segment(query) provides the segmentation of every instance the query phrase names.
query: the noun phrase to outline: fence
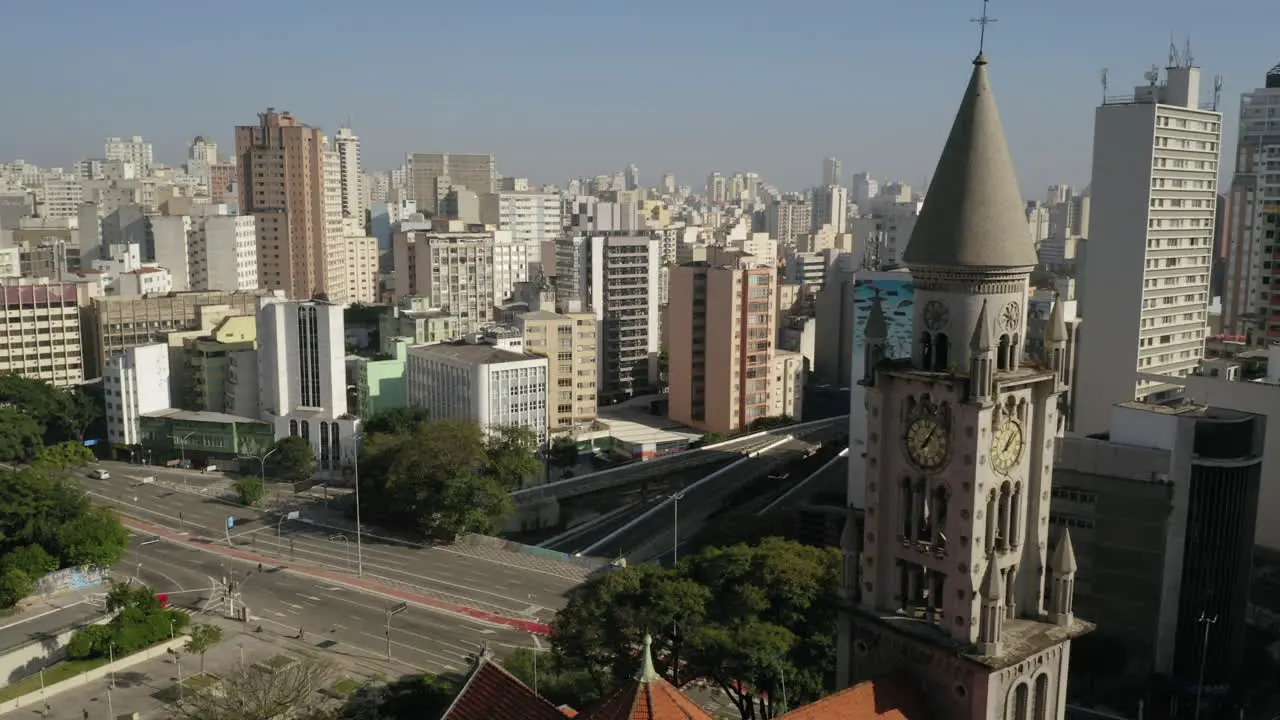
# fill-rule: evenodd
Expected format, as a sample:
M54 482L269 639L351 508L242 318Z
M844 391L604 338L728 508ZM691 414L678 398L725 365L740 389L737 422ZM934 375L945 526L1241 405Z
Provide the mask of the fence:
M172 650L182 647L189 639L185 636L179 636L146 649L89 670L77 676L60 681L18 697L0 703L0 713L4 713L27 706L44 702L49 698L76 687L83 687L96 680L106 677L114 672L141 662L165 656Z
M63 592L84 589L100 585L107 580L108 574L106 569L86 566L82 567L66 568L46 575L39 580L33 596L48 596Z
M609 565L612 561L608 558L594 557L583 557L545 548L527 545L516 542L478 534L468 533L459 537L458 542L468 545L493 548L521 554L533 557L540 557L585 568L594 571Z

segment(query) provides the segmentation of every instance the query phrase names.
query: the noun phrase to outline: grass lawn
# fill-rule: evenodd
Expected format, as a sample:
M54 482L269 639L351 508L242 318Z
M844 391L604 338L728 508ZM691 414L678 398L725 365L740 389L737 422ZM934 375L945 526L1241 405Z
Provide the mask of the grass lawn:
M43 674L43 683L46 687L60 681L75 677L85 672L109 663L109 658L96 658L87 660L69 660L60 662L46 669ZM0 689L0 702L10 700L30 692L39 690L42 686L41 673L36 674Z
M281 654L277 654L268 659L265 664L270 670L277 671L282 669L296 662L295 658Z
M361 683L351 678L345 678L332 684L331 689L334 693L342 695L348 695L354 692L361 687Z
M222 679L208 674L199 674L194 676L184 679L183 684L187 689L198 691L205 689L218 684Z

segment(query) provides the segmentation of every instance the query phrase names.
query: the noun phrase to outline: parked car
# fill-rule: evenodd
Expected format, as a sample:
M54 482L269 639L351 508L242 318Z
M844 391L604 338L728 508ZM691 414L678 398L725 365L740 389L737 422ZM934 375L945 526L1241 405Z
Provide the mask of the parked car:
M98 469L90 472L90 477L94 479L105 480L110 478L110 473L103 469Z

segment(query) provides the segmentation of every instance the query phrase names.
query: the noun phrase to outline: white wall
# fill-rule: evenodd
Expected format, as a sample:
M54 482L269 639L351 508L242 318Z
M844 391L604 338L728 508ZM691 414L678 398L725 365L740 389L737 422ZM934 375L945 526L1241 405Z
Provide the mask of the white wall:
M129 348L110 358L104 371L104 389L109 443L132 445L140 443L139 418L142 414L170 407L170 371L168 346L162 342Z

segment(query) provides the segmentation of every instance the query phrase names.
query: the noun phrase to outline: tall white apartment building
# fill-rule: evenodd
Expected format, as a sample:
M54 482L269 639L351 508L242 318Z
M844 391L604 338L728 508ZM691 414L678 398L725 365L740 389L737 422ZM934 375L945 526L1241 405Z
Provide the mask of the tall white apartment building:
M1280 341L1280 313L1271 314L1271 298L1280 293L1274 286L1280 283L1280 263L1274 256L1280 248L1280 64L1267 72L1264 87L1242 94L1233 181L1228 196L1227 261L1222 301L1224 327L1229 334L1247 335L1258 344Z
M721 172L714 172L709 175L706 185L706 192L708 201L712 203L722 203L726 202L728 189L725 178Z
M51 283L41 280L7 279L0 280L0 373L11 373L47 382L58 387L71 387L85 380L81 336L79 287L73 283Z
M448 419L469 422L486 429L507 426L525 427L536 433L541 443L545 443L548 435L547 399L548 395L547 376L548 358L540 356L500 349L491 345L456 342L413 347L409 349L405 372L409 406L425 408L433 419Z
M808 199L798 194L789 193L771 202L766 209L766 221L768 233L782 244L792 244L798 236L809 233L812 227L812 206Z
M366 209L368 205L362 190L363 177L360 168L360 145L358 136L354 134L351 128L344 127L339 129L335 137L335 144L338 155L341 199L341 209L344 216L350 218L356 218L363 222Z
M121 273L115 278L114 289L116 294L122 297L141 297L154 294L166 294L175 290L172 275L169 271L163 268L152 266L143 266L127 272Z
M40 185L36 187L36 198L38 215L49 218L76 217L84 200L82 182L78 176L70 174L48 175Z
M842 185L842 163L838 158L832 157L826 157L823 162L823 169L821 186L826 187Z
M207 190L212 178L212 168L217 162L217 142L202 136L196 136L188 147L188 159L186 165L187 174L198 179Z
M152 144L140 136L134 136L130 138L110 137L106 138L104 157L107 162L116 161L132 164L140 175L149 175L154 162Z
M114 445L136 445L140 443L139 418L145 414L170 407L170 378L169 347L164 342L131 347L112 355L108 360L103 375L103 385L108 442Z
M218 214L192 217L189 241L191 290L245 291L258 289L258 276L256 222L252 216Z
M493 308L511 296L516 284L528 281L528 265L537 259L536 250L513 240L509 231L447 219L433 221L431 230L400 230L393 237L393 265L395 269L395 293L398 298L414 296L427 298L430 306L443 308L458 320L460 332L473 333L493 320Z
M343 208L341 165L340 154L325 137L322 155L322 168L323 198L324 260L327 270L326 292L328 301L343 305L349 304L346 294L349 286Z
M527 244L532 248L539 248L543 242L552 241L561 235L563 224L563 208L560 196L555 193L500 191L482 196L480 206L480 218L483 223L493 225L510 233L514 241Z
M847 232L848 226L849 197L847 188L837 185L829 185L821 187L814 188L811 195L811 230L815 232L821 229L825 225L831 226L835 233L840 234Z
M1136 400L1159 402L1177 389L1177 385L1135 378L1137 373L1185 377L1202 359L1206 331L1222 125L1222 113L1200 108L1200 69L1187 64L1167 68L1163 84L1156 72L1148 73L1148 85L1136 87L1132 96L1106 99L1096 112L1091 191L1089 242L1082 280L1083 328L1076 383L1087 391L1076 393L1074 429L1085 434L1107 430L1112 404Z
M192 290L190 266L190 236L193 223L190 217L182 215L153 216L148 219L154 243L154 262L171 273L173 290L182 291Z
M603 399L621 399L648 390L657 379L660 336L659 300L660 296L661 239L618 232L564 237L556 242L556 270L557 297L561 312L591 311L598 321L597 395Z
M316 455L318 476L342 477L344 467L353 462L357 451L358 420L347 412L343 307L322 301L267 302L261 306L257 314L258 352L258 386L261 397L262 419L273 424L276 438L301 437L308 441Z
M365 235L363 219L344 218L344 236L343 243L346 284L345 293L345 304L371 304L377 301L379 282L379 250L377 238Z

